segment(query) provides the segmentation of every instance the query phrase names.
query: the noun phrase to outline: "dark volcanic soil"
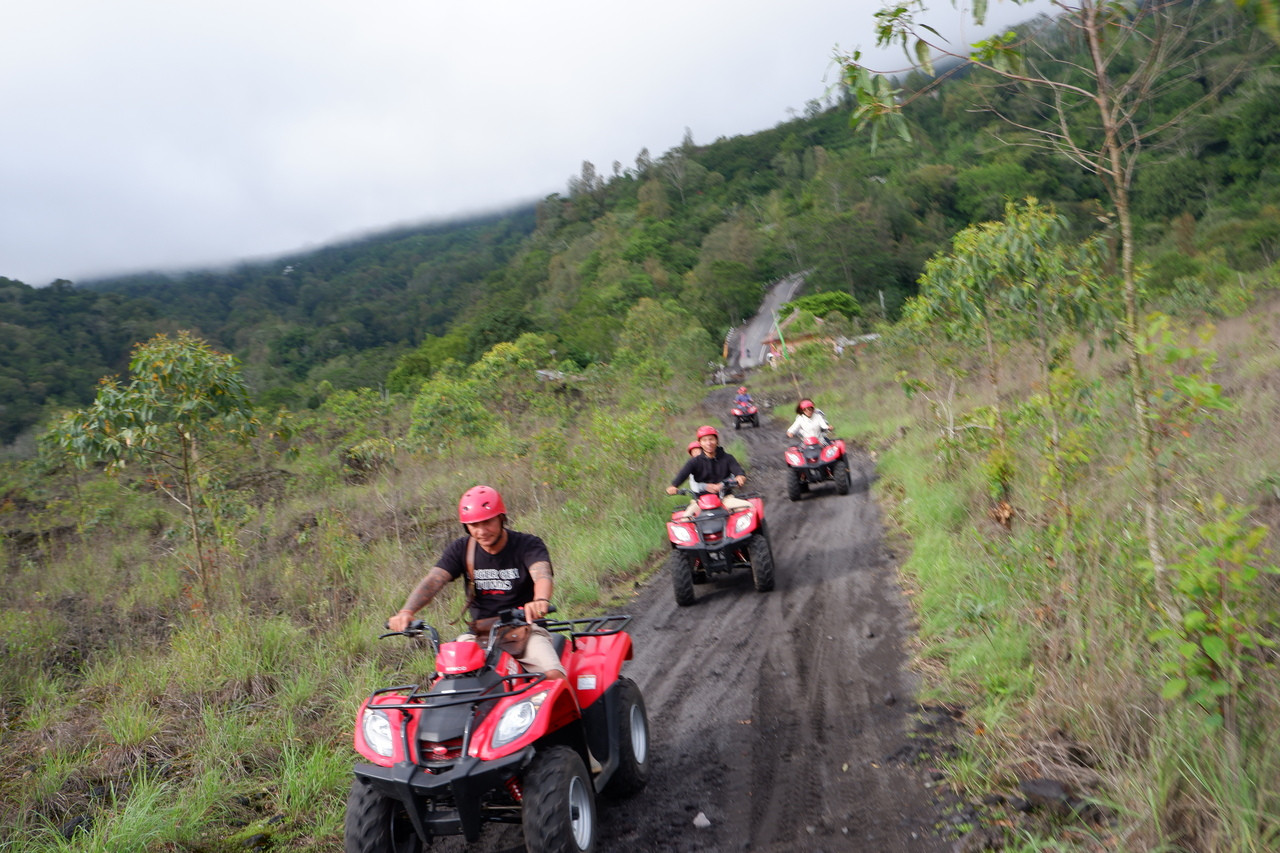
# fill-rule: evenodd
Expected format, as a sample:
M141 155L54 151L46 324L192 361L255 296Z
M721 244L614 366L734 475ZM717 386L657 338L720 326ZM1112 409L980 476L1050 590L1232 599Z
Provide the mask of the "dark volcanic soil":
M636 658L624 670L644 691L651 729L652 777L647 789L629 801L600 801L600 851L944 851L953 846L936 833L944 808L927 785L928 766L893 758L917 753L911 675L903 670L910 618L897 583L895 566L883 543L881 515L869 492L874 466L864 453L853 454L853 490L840 497L832 484L820 485L796 504L785 498L783 451L790 407L779 406L776 419L763 417L760 428L720 428L727 443L741 437L750 451L748 490L763 493L776 568L776 590L762 594L754 590L749 570L697 587L697 604L678 608L665 570L643 586L630 606ZM489 827L476 850L523 851L518 828ZM732 390L714 391L707 404L709 422L723 424ZM703 829L694 824L700 813L711 823Z

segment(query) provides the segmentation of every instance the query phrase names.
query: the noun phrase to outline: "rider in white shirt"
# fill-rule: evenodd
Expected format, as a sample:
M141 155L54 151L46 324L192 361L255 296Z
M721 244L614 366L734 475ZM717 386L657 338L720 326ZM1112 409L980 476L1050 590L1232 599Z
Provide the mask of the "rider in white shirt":
M809 437L817 437L824 445L827 441L826 433L832 429L822 412L816 409L812 401L808 399L802 399L796 406L797 417L785 433L789 437L799 437L801 441Z

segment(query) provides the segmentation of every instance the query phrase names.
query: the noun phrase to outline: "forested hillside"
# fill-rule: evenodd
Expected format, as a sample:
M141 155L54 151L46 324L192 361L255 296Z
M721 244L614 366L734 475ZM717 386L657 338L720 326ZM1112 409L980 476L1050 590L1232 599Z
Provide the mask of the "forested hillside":
M0 440L11 442L50 406L85 403L96 377L123 367L129 344L159 331L190 329L242 359L251 388L265 405L316 406L329 390L385 385L405 391L449 358L472 363L492 345L530 331L555 337L556 359L582 367L611 357L624 312L642 298L680 301L717 339L752 308L767 281L807 269L811 291L842 290L859 299L867 319L896 319L927 259L965 225L1000 217L1006 199L1032 196L1057 204L1081 234L1097 230L1106 204L1100 181L1064 159L1019 142L995 110L1043 126L1049 117L1030 93L1005 89L991 104L991 81L977 72L954 74L924 97L910 98L928 80L916 74L902 82L914 143L886 137L872 152L869 135L850 132L848 102L824 109L814 101L803 116L753 135L699 144L692 139L658 157L641 150L633 164L615 164L610 175L590 163L536 209L448 225L396 232L271 262L172 276L140 276L37 290L7 280L0 291L5 307L0 354ZM1197 300L1280 258L1280 180L1280 81L1266 64L1219 86L1238 46L1225 36L1201 76L1151 94L1150 121L1157 122L1199 95L1215 95L1170 145L1144 152L1132 198L1152 295Z
M336 849L351 766L350 714L372 685L416 679L424 660L372 639L457 529L456 495L487 481L556 549L556 604L569 616L596 612L646 581L661 562L666 483L694 427L724 414L702 404L727 330L754 311L769 283L796 272L808 280L796 323L815 341L747 379L769 419L790 418L796 396L813 396L878 474L866 483L891 516L904 591L919 633L913 651L924 703L950 720L949 744L917 751L945 789L966 803L963 820L940 816L939 830L968 850L1263 851L1280 849L1280 714L1275 525L1280 513L1278 286L1280 248L1280 82L1275 53L1221 3L1143 4L1201 40L1191 58L1148 88L1131 88L1134 125L1169 131L1149 146L1132 144L1131 185L1030 143L1055 131L1053 100L1006 76L1017 64L900 79L889 96L911 136L854 132L849 117L867 101L821 106L754 136L684 144L603 173L590 163L536 209L383 236L257 266L39 288L0 280L0 427L11 448L0 476L0 838L16 851ZM1151 56L1145 19L1113 5L1088 34L1107 36L1110 80L1125 82ZM1081 89L1095 55L1065 28L1044 34L1045 76ZM1110 144L1082 97L1071 117L1087 144ZM457 593L423 611L445 625L462 604ZM830 338L875 331L872 343L837 350Z

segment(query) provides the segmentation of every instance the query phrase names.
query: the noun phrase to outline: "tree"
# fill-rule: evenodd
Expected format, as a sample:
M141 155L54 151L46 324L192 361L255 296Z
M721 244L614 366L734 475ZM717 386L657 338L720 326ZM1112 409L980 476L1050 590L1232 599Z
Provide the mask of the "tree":
M1131 198L1141 152L1172 141L1188 119L1218 97L1245 71L1258 48L1254 43L1233 60L1207 71L1205 60L1212 49L1241 35L1242 17L1214 14L1223 5L1215 0L1159 0L1138 4L1093 0L1054 0L1060 16L1043 20L1035 39L1013 30L976 43L972 53L961 56L940 45L935 32L916 18L926 8L921 0L913 0L878 12L878 45L901 45L915 66L933 74L933 54L956 58L992 75L995 81L1039 96L1038 109L1031 115L1009 111L995 96L984 106L1014 130L1013 142L1063 156L1102 181L1118 234L1120 292L1124 308L1117 330L1126 350L1134 426L1145 465L1144 521L1148 552L1158 579L1167 566L1161 531L1164 483L1150 407L1151 383L1142 353L1139 288ZM845 79L857 102L852 121L859 126L892 127L905 139L911 138L892 80L866 67L856 51L845 60ZM979 1L972 12L981 25L987 4ZM1170 94L1177 94L1177 107L1168 109Z
M157 472L167 472L177 479L173 484L161 475L154 480L160 489L186 512L195 552L195 572L206 606L211 602L213 578L204 540L204 516L211 510L206 501L205 477L217 466L217 455L209 452L209 445L219 438L246 444L260 429L235 358L215 351L203 341L184 331L174 340L161 333L144 344L136 345L129 367L133 380L123 386L110 376L101 380L95 401L89 408L64 415L44 437L46 446L83 469L96 460L105 462L109 471L122 469L129 461L138 461Z

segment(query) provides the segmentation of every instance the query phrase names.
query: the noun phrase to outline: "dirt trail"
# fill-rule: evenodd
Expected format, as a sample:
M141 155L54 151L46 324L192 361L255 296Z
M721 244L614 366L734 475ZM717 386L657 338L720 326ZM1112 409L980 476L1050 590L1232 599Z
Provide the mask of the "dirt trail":
M697 604L677 608L667 572L656 575L624 610L632 614L636 656L623 670L642 687L649 713L653 770L648 789L628 801L601 800L599 850L603 853L713 851L846 851L931 853L952 848L934 831L942 809L926 786L925 769L890 760L908 745L913 686L903 663L909 620L882 537L881 514L868 492L874 468L865 454L854 453L851 494L839 496L831 483L820 485L795 504L785 497L784 406L776 419L764 417L759 428L720 428L728 443L739 437L749 450L749 490L763 494L776 568L776 590L758 594L746 569L697 588ZM490 827L475 850L523 851L518 829ZM708 421L723 425L732 390L722 388L708 398ZM711 822L708 828L694 826L699 812Z
M938 811L920 770L886 760L906 744L913 685L903 667L909 616L885 551L880 514L868 491L874 468L864 453L853 456L853 490L841 497L831 484L818 485L799 503L785 499L784 406L776 419L762 418L761 428L721 429L728 443L739 437L749 449L750 490L763 494L776 567L776 590L757 594L747 570L697 588L698 602L678 609L665 571L650 581L631 608L637 658L626 667L646 695L655 752L650 788L630 802L603 804L601 849L612 851L941 851L951 846L933 834ZM709 397L709 416L721 424L732 392L726 389ZM692 822L700 811L712 824L700 830Z

